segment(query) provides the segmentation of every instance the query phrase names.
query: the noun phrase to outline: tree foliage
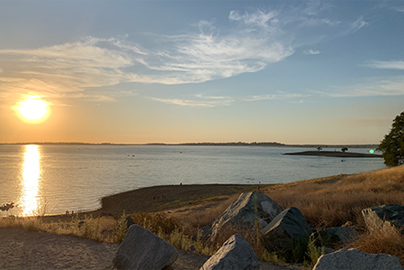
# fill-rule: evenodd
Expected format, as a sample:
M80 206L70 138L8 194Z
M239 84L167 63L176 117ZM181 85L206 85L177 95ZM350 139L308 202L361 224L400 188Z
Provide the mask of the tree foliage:
M344 152L348 151L348 148L346 147L344 147L340 149L342 150L340 151Z
M377 149L377 150L382 151L382 156L386 165L390 167L404 164L404 110L400 115L396 116L396 117L393 121L392 127L390 132L386 135Z

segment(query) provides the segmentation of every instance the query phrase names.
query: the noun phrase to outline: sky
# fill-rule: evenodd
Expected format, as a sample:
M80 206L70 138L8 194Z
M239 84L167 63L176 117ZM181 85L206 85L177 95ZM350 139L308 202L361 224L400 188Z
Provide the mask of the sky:
M298 1L210 0L90 1L0 0L0 143L30 142L147 143L225 142L278 142L292 144L378 144L390 130L393 118L404 110L404 1ZM32 123L21 117L16 107L28 97L43 100L48 105L48 116L41 121Z

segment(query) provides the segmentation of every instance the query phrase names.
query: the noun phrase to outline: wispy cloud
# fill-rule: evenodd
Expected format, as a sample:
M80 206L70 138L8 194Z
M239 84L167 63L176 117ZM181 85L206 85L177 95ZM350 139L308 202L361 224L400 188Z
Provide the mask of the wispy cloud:
M276 98L277 96L274 94L268 94L266 95L256 95L249 97L248 97L243 100L248 101L256 101L271 100Z
M127 74L122 70L136 64L135 59L128 56L127 52L118 49L114 44L117 44L117 39L112 39L108 40L89 37L77 42L58 45L28 50L0 50L0 59L11 64L12 68L5 68L0 79L2 82L2 90L12 93L18 93L21 95L37 95L46 94L46 96L51 98L70 97L88 97L88 94L78 95L77 94L85 91L85 89L104 86L111 86L126 80ZM99 100L99 94L97 94L95 99ZM138 55L144 55L139 50ZM111 100L104 97L103 100ZM112 92L110 96L114 96ZM113 48L107 48L109 46Z
M309 55L317 55L321 53L319 52L321 51L317 50L309 49L311 50L307 50L303 51L304 54Z
M404 61L371 61L367 66L372 68L387 69L393 69L404 70Z
M369 25L369 23L365 21L364 22L363 16L360 16L356 21L352 22L349 28L349 32L352 33L354 33L365 27Z
M241 15L236 11L231 11L229 17L230 22L237 22L234 29L224 36L219 33L211 23L202 20L198 25L199 32L186 34L175 36L166 36L167 48L160 51L152 57L145 59L150 70L165 72L164 77L175 78L178 83L197 83L220 78L226 78L237 75L242 73L259 71L269 65L280 61L293 54L294 50L289 43L275 36L276 12L264 12L259 10L255 13L246 13Z
M198 94L191 98L181 99L183 98L175 98L171 99L167 98L162 98L150 97L152 100L168 104L184 106L193 107L218 107L229 106L235 103L252 102L266 101L270 100L279 99L289 99L293 103L299 103L304 102L302 98L306 98L311 95L306 95L294 93L280 92L276 94L271 94L257 95L236 97L220 96L206 96L202 94Z
M2 89L11 93L17 91L22 94L32 94L45 93L51 97L90 97L88 89L116 85L122 82L131 82L173 84L198 83L223 78L231 77L242 73L259 71L269 65L280 61L293 54L294 50L289 43L275 36L273 32L276 27L277 16L276 12L266 12L259 10L257 12L241 14L235 11L230 12L229 22L233 24L232 28L223 35L216 29L212 22L201 21L197 24L196 31L177 35L162 35L158 38L163 41L164 47L146 49L135 43L128 41L128 36L105 39L93 37L87 37L79 41L34 49L6 49L0 50L0 61L8 64L1 74ZM117 94L111 90L103 96L112 97ZM100 98L95 95L95 100L113 100L113 98ZM81 96L76 93L86 93Z
M404 95L404 77L402 76L392 78L375 80L374 78L372 81L359 83L354 85L342 86L335 86L329 89L331 91L312 91L313 93L333 97L339 98L348 97L361 97L384 96L399 96Z
M268 12L261 10L256 11L252 13L245 12L244 14L239 14L239 12L234 10L232 10L229 15L229 20L234 21L242 22L244 24L253 28L258 26L267 30L276 30L279 21L278 17L278 13L275 11L270 11Z
M123 94L111 86L126 82L173 84L200 83L217 79L227 78L244 73L257 72L294 54L296 48L318 39L316 31L302 31L302 36L309 32L312 34L303 41L297 41L295 36L305 27L310 30L314 27L323 26L322 33L330 33L329 27L336 27L341 22L320 16L321 12L332 7L319 1L310 1L307 5L291 11L255 9L248 12L233 10L228 13L228 29L217 29L214 21L201 20L195 24L193 30L175 35L156 34L156 43L146 48L138 43L131 41L129 36L107 38L87 37L77 41L32 49L0 49L0 82L2 91L12 97L16 93L23 95L45 95L51 98L82 98L100 101L112 101ZM165 100L169 103L191 106L213 106L233 103L233 99L212 100L199 97L200 100ZM349 25L345 24L339 28L340 33L347 29L353 33L369 24L360 16L356 21ZM271 99L271 95L247 97L252 100ZM304 52L311 55L320 54L318 50L312 49ZM96 91L102 88L103 92Z
M168 104L184 106L193 107L210 107L225 106L229 106L232 102L233 104L234 100L230 98L224 97L204 97L200 95L201 96L194 98L196 99L171 99L159 98L151 97L152 100Z
M397 7L392 7L392 10L394 10L401 13L404 13L404 6L395 6Z

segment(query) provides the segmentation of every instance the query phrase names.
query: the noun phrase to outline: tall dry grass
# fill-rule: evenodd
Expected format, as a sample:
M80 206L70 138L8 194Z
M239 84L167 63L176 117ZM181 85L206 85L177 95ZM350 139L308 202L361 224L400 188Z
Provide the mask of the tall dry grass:
M287 185L282 185L266 188L263 192L283 207L286 208L293 206L299 208L310 224L314 227L329 227L340 226L349 221L356 225L360 229L364 229L364 224L361 213L362 209L373 206L393 203L404 204L404 166L399 166L380 170L361 173L353 175L343 175L331 178L318 179Z
M166 215L173 218L178 219L185 226L191 228L201 228L204 226L210 226L213 222L216 219L230 206L232 202L238 198L239 194L234 194L223 199L214 204L205 205L193 207L183 208L171 211L169 211Z
M126 215L122 215L118 220L111 217L103 217L93 218L90 216L83 218L79 218L74 215L70 221L50 222L45 222L41 216L35 217L8 217L0 219L0 228L20 228L26 231L40 231L63 235L71 235L102 242L114 243L122 241L127 231L126 222Z
M382 227L375 227L367 231L359 236L358 240L350 244L350 248L356 248L364 252L375 254L383 253L384 254L388 254L396 256L400 259L402 265L404 265L404 236L401 230L385 222Z

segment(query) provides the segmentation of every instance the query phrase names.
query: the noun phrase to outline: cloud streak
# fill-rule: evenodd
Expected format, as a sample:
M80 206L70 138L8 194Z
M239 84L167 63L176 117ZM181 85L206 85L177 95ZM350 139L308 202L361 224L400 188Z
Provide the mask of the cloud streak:
M278 92L280 93L274 94L256 95L240 97L216 96L207 96L200 94L195 95L193 98L185 98L187 99L176 98L172 99L168 98L164 98L148 97L152 100L163 103L167 104L184 106L191 107L206 107L210 108L217 107L229 106L235 103L250 102L255 102L273 100L287 99L294 103L298 103L303 102L302 98L306 98L311 95L306 95L294 93Z
M311 50L307 50L303 52L304 54L309 55L317 55L321 53L319 52L321 51L317 50L309 49Z
M368 67L382 69L391 69L404 70L404 61L373 61L367 65Z
M363 16L360 16L356 21L352 22L349 28L349 32L352 33L354 33L365 27L369 25L369 23L363 20Z
M387 96L399 96L404 95L404 76L397 76L399 77L384 79L374 80L371 82L366 82L358 84L341 87L333 87L332 92L318 91L312 91L313 93L331 97L339 98L352 97L364 97Z

